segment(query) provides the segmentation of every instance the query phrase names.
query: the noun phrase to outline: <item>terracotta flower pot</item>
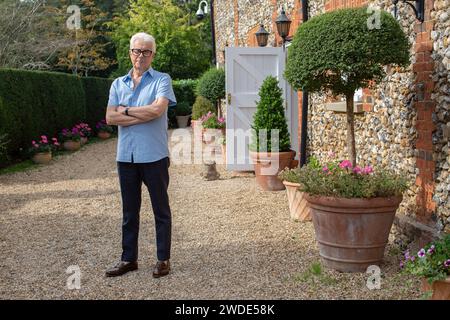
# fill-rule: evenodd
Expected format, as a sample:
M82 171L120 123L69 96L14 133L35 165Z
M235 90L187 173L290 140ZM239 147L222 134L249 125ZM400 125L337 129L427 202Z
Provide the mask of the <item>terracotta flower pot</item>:
M203 128L202 131L202 141L206 144L210 144L214 143L217 144L219 138L223 137L224 135L224 130L222 129L217 129Z
M222 161L225 166L226 164L226 145L222 144L221 143L221 147Z
M282 181L286 188L291 219L297 221L310 221L312 220L309 207L308 207L306 199L304 197L304 192L299 191L300 184L286 181Z
M39 164L47 164L52 160L52 156L51 152L40 152L33 155L32 160L34 163Z
M422 291L425 292L432 290L432 295L431 300L450 300L450 276L444 280L434 281L431 285L429 284L427 279L422 279Z
M176 116L177 123L179 128L186 128L190 117L192 115L187 115L185 116Z
M282 182L278 177L279 172L285 168L290 167L291 163L295 156L295 151L292 150L287 152L277 152L279 153L271 152L250 152L250 156L254 164L256 180L263 190L268 191L276 191L283 190L286 188Z
M83 145L87 143L88 139L87 137L81 137L80 140L81 145Z
M304 195L310 208L316 236L322 261L325 266L334 269L345 272L365 272L370 265L381 265L385 248L396 211L402 199L401 197L363 199L358 197L353 199Z
M81 142L79 141L67 140L69 141L65 141L63 144L64 149L70 151L76 151L80 149L81 147Z
M199 141L201 144L202 138L202 122L199 120L192 120L191 118L191 126L193 131L194 137L194 139Z
M99 131L98 133L98 137L101 139L105 140L111 137L111 133L104 131Z

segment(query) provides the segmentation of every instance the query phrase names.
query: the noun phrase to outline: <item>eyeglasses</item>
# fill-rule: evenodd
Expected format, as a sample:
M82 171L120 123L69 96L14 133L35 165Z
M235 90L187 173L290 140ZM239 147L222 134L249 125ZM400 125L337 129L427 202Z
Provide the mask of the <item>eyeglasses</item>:
M144 57L148 57L151 56L152 52L152 50L147 50L135 49L131 49L132 54L136 56L139 56L142 52L142 54Z

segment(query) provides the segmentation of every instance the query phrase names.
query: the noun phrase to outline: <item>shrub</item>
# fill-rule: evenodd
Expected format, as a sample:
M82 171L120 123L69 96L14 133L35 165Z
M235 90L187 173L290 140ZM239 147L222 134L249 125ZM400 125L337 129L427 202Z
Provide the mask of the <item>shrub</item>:
M176 80L172 82L173 88L175 95L176 98L178 102L186 102L191 106L194 104L196 95L195 93L198 80L184 79L186 80Z
M257 104L257 109L254 115L252 128L254 128L252 140L250 147L250 151L267 152L282 152L290 150L290 138L284 112L282 93L282 91L278 85L278 81L274 76L269 76L264 81L259 91L260 100ZM278 130L278 137L272 136L273 130ZM260 135L260 130L266 130L267 135L265 136L264 132Z
M209 112L215 112L215 108L213 104L209 100L202 96L198 96L193 106L192 111L192 120L196 120L200 119L203 115L205 115Z
M192 110L188 102L183 101L183 102L178 103L175 110L177 116L186 116L191 114Z
M215 104L219 99L225 98L225 72L222 68L218 69L212 68L205 72L202 76L198 81L197 90L197 94L206 98Z
M380 10L380 26L369 29L368 22L371 18L372 13L368 13L367 7L335 10L315 17L300 25L294 37L289 53L285 74L287 80L296 90L306 89L311 92L328 91L335 95L345 95L347 105L347 147L350 159L355 167L356 159L354 128L353 99L355 91L359 88L370 87L372 81L376 82L381 80L385 75L384 66L390 64L405 66L409 64L409 46L407 38L398 22L386 11Z

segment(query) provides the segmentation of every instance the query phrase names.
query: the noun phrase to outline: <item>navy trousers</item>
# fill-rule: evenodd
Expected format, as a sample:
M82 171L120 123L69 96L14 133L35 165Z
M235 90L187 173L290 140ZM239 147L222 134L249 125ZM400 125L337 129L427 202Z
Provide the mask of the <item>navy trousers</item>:
M164 158L158 161L149 163L134 163L118 162L118 172L120 184L122 200L123 217L122 234L122 261L137 261L138 255L138 242L141 201L141 191L143 181L149 192L155 219L157 254L158 260L167 260L170 258L171 240L171 213L167 191L169 183L169 174L168 169L170 165L170 158Z

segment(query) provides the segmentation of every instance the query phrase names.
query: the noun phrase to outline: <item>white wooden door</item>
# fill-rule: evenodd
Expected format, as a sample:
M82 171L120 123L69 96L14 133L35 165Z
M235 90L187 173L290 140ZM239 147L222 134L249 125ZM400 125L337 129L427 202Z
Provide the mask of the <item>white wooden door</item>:
M292 150L298 150L297 126L298 118L297 92L293 91L283 77L286 59L286 52L280 47L246 48L227 47L225 55L226 87L227 116L226 129L226 142L227 170L242 171L248 171L253 170L253 165L249 155L248 147L251 139L250 132L253 116L256 110L256 103L259 99L258 93L264 79L271 75L278 79L280 88L282 88L285 105L285 113L291 138L291 146Z

